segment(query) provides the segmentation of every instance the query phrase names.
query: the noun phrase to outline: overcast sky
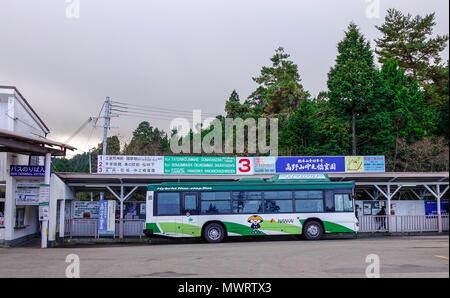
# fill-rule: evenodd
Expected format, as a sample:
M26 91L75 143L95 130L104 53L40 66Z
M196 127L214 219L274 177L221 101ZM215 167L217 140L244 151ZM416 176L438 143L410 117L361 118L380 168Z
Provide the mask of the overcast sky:
M436 34L448 34L449 22L449 0L380 0L380 17L376 19L376 10L370 9L370 17L365 13L373 0L313 0L309 1L279 0L163 0L159 1L125 0L80 0L79 19L76 10L69 9L69 19L67 13L71 0L0 0L0 85L15 85L27 99L51 130L50 139L65 141L88 117L97 115L106 96L125 103L190 112L195 109L214 114L223 114L224 104L232 90L236 89L242 101L257 87L251 78L257 76L261 67L270 64L269 60L278 46L283 46L298 66L304 88L314 95L326 88L327 73L334 62L337 42L342 39L349 22L355 21L373 47L373 40L380 36L374 26L383 24L386 8L394 7L414 15L436 12ZM112 120L112 125L120 128L111 130L110 134L120 134L126 142L139 121L148 120L153 125L167 131L172 114L165 109L158 119L152 119L121 116ZM101 141L103 129L97 128L87 144L91 128L87 127L70 143L84 151ZM442 57L448 60L448 47Z

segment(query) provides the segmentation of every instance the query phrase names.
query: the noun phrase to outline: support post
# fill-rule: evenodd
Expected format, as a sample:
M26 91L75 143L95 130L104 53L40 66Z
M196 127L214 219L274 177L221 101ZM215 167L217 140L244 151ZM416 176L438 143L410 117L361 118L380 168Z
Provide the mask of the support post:
M437 204L438 222L438 232L441 233L442 233L442 223L441 208L441 204L440 197L441 199L440 189L440 185L437 185L437 195L438 193L437 200Z
M124 188L122 184L121 188L120 199L120 212L119 229L119 239L123 239L123 210L124 192Z
M106 186L109 191L119 200L120 204L120 210L119 229L119 236L121 240L123 237L123 202L129 198L135 191L138 187L139 186L135 186L125 197L124 194L124 187L125 186L121 185L121 189L120 196L116 194L110 186Z
M50 184L51 161L51 155L52 154L48 153L45 156L45 169L44 184ZM47 248L47 240L48 224L48 220L44 220L42 221L41 234L41 248Z
M59 216L60 214L59 229L59 238L64 238L65 234L65 199L61 199L60 202L60 211Z
M104 132L102 150L102 155L107 155L107 135L110 124L110 97L106 97L105 106L104 126ZM104 198L104 192L100 192L100 200L103 200Z

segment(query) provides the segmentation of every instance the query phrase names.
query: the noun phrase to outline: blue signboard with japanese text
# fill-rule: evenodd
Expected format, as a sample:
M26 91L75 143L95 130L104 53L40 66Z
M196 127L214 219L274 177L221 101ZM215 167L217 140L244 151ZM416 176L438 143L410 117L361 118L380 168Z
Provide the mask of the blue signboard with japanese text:
M437 215L437 201L424 201L425 205L425 215ZM449 213L449 201L447 200L442 200L441 203L441 215L448 215Z
M45 175L45 166L38 166L18 165L11 165L10 168L10 176L23 177L44 177Z
M115 216L116 202L111 200L100 200L98 206L99 206L98 221L98 233L101 234L109 234L111 235L115 233Z
M276 173L285 173L308 172L308 173L315 172L345 172L345 157L340 157L278 157L276 161Z

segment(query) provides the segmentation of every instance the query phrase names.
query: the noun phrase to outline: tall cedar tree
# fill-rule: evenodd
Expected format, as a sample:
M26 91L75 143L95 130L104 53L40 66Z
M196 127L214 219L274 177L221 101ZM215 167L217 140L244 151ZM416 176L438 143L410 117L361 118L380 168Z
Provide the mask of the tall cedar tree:
M447 35L431 37L433 33L433 27L436 25L435 20L435 13L428 14L423 17L419 15L414 17L410 14L404 15L401 11L394 9L388 9L384 24L376 27L382 34L381 38L375 40L376 44L376 49L375 51L379 58L379 63L384 63L389 60L397 60L401 69L405 70L408 77L415 80L423 87L430 82L434 65L439 65L441 61L440 53L445 49L449 37Z
M386 61L383 65L376 82L374 95L368 106L368 113L361 121L361 128L359 137L363 140L361 143L361 154L376 154L385 155L393 158L397 158L397 140L404 139L409 143L417 141L430 134L433 129L434 121L435 117L432 112L432 109L425 104L423 92L419 89L418 85L414 80L411 84L405 75L403 70L399 69L397 61Z
M373 96L374 85L376 80L376 69L374 63L374 58L369 43L360 32L356 24L351 23L345 33L345 37L338 45L338 55L336 59L336 65L329 71L327 84L329 90L328 94L330 105L336 109L342 120L351 122L351 155L357 155L357 118L362 118L367 112L367 105Z
M264 112L266 116L279 116L281 113L287 115L292 113L298 108L301 101L309 97L309 93L304 91L298 71L298 66L288 59L290 55L285 53L284 48L280 47L275 51L275 55L271 59L272 63L272 67L262 67L260 76L252 79L260 85L249 97L247 102L254 106L257 105L264 107Z

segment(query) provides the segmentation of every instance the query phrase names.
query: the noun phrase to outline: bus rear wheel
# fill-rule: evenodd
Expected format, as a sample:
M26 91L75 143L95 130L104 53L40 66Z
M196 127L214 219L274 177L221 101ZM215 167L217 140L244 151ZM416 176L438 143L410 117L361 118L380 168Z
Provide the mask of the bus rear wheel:
M221 225L217 223L210 223L204 228L203 232L203 236L206 241L210 243L218 243L223 241L225 234L225 230L222 225Z
M312 220L314 221L309 221L305 224L303 228L303 232L305 236L308 240L318 240L322 237L323 233L323 229L321 223L318 222L318 221Z

